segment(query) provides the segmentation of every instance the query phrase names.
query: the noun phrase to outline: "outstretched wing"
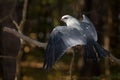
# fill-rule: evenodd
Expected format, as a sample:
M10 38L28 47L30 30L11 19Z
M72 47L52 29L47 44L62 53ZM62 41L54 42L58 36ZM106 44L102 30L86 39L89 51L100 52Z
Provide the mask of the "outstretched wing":
M98 38L97 37L97 33L95 28L93 24L88 17L83 14L83 20L81 22L81 27L85 30L83 31L87 31L84 33L89 34L90 37L90 34L92 38L93 38L96 42Z
M78 45L84 45L86 44L85 37L80 32L78 29L64 26L59 26L55 28L52 32L50 36L50 38L46 49L45 56L44 64L43 68L46 69L51 68L54 63L64 54L66 49L70 47L72 47Z

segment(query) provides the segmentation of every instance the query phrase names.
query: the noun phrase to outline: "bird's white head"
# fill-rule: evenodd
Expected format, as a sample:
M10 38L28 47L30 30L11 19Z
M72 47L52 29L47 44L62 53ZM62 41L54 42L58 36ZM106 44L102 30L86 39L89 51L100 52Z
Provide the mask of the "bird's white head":
M76 24L79 25L80 24L78 20L75 18L69 15L64 15L63 17L62 15L61 21L65 22L67 26L72 26Z

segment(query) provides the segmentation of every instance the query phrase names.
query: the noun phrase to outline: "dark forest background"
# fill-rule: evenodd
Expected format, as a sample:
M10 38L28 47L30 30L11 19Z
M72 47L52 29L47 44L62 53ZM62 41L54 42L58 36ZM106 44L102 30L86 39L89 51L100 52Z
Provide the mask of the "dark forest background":
M50 33L55 26L60 25L66 25L60 21L60 19L63 15L68 14L73 16L79 19L82 19L82 14L84 14L89 17L94 24L96 29L98 33L98 41L103 47L109 51L115 56L120 59L120 0L67 0L28 0L26 19L22 32L25 35L33 39L37 40L41 42L47 43ZM0 0L0 56L13 56L13 57L17 56L20 48L21 46L21 52L23 53L22 58L20 64L20 75L18 80L70 80L69 69L70 62L72 57L71 53L66 54L54 65L53 69L52 69L48 71L47 72L42 69L43 62L43 58L45 50L42 48L36 47L35 45L28 43L25 40L20 46L20 39L17 37L9 33L2 31L2 28L6 26L7 27L12 28L17 30L16 26L14 25L13 20L14 20L18 23L19 23L22 17L22 12L23 8L24 0ZM73 72L72 74L73 80L120 80L120 70L119 65L116 64L111 62L107 59L103 59L97 64L94 63L89 61L86 63L84 63L84 60L81 54L82 52L82 48L78 49L76 49L75 54L75 58L73 68ZM0 58L0 80L14 80L15 75L16 71L16 61L13 59Z

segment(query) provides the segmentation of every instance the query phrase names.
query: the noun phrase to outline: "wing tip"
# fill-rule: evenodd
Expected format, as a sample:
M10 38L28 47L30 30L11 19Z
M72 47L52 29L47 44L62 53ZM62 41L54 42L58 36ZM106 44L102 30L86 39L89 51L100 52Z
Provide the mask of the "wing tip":
M50 69L47 64L44 64L43 67L44 70L49 70Z
M53 66L49 64L45 62L44 61L43 68L45 70L50 70L52 67Z

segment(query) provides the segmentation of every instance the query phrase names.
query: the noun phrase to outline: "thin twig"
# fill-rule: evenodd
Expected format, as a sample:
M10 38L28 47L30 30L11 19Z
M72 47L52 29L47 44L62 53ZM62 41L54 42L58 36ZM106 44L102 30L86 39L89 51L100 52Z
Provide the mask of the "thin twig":
M16 59L16 57L10 56L0 56L0 58L9 59Z
M22 33L23 27L26 20L27 7L28 1L29 0L24 0L23 8L22 13L22 18L20 22L20 24L19 24L15 21L13 21L13 22L17 28L19 33L23 34ZM20 80L20 71L21 67L20 69L20 64L23 53L21 50L21 49L23 46L23 41L24 40L20 39L21 43L21 47L18 53L16 61L16 71L15 80ZM15 30L14 29L14 31L15 31Z
M13 21L14 26L15 25L18 30L20 30L19 27L18 23L14 20Z
M72 74L74 62L75 55L73 51L72 54L72 59L71 60L69 72L70 72L70 80L73 80Z
M24 22L25 24L27 11L28 0L24 0L24 2L22 14L22 19L19 25L21 32L23 30Z

